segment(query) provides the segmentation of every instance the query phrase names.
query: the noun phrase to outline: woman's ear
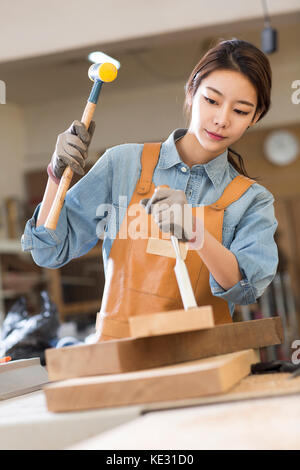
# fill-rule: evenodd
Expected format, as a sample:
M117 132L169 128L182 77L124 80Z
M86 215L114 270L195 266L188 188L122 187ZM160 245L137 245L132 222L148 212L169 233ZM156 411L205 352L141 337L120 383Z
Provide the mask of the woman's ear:
M186 97L186 101L189 106L190 106L191 108L192 104L193 101L190 93L188 93Z

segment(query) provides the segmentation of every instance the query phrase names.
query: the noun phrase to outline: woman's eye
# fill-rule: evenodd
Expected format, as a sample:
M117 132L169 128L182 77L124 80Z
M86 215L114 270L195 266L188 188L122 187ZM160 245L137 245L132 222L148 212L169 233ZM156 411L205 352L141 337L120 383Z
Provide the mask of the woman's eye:
M204 96L204 97L206 100L207 101L211 104L217 103L216 102L216 101L207 97Z
M205 100L211 104L215 104L216 102L216 101L205 96L204 95ZM242 115L247 115L250 113L246 112L239 110L235 110L236 113Z
M239 110L235 110L238 114L247 115L250 113Z

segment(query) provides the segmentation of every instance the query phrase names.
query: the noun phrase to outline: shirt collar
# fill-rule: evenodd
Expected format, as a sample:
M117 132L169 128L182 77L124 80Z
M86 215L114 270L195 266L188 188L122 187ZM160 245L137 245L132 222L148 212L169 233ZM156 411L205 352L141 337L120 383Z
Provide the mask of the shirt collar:
M178 164L186 165L182 161L177 150L175 143L178 139L182 137L187 133L187 129L179 128L173 131L166 140L162 144L159 162L158 163L157 168L162 169L168 169ZM228 149L226 148L224 152L209 162L204 164L199 164L193 165L192 169L197 169L201 170L203 168L215 187L218 188L221 181L222 181L225 171L228 166Z

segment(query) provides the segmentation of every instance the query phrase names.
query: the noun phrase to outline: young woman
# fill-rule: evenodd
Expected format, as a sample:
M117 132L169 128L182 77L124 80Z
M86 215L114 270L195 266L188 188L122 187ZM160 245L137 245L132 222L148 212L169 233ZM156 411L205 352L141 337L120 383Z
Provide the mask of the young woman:
M230 148L248 129L265 116L270 107L271 71L268 59L257 47L245 41L233 39L220 42L205 54L192 72L186 86L185 108L189 118L187 129L175 129L164 143L118 145L107 150L88 173L67 192L56 230L48 230L43 226L55 195L60 178L67 163L75 171L82 174L94 125L88 131L77 121L65 132L58 137L56 148L48 168L49 179L43 200L27 223L22 237L23 251L30 250L37 265L52 268L57 268L86 253L103 237L103 256L106 279L101 308L97 320L98 341L128 336L128 316L183 308L174 272L175 259L148 252L148 240L159 226L158 236L175 234L179 240L188 243L189 249L185 260L198 306L212 305L216 324L231 322L234 305L253 303L260 297L277 272L278 256L274 235L277 225L273 206L274 198L268 190L247 176L242 158Z

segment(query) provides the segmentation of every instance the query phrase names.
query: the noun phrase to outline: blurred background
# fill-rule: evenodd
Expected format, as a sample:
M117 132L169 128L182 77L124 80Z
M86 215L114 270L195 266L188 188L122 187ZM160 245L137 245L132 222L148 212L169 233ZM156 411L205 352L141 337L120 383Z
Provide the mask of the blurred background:
M208 2L200 0L132 0L88 1L54 0L50 2L34 0L7 2L0 0L0 78L1 82L0 127L1 182L0 187L0 326L9 313L19 313L23 319L46 312L56 311L57 319L51 341L70 336L81 340L93 331L96 313L100 309L104 280L100 243L88 254L57 270L49 270L37 267L29 255L21 252L20 239L26 222L42 198L47 180L46 168L52 155L58 134L67 129L74 119L80 119L91 87L87 72L91 63L87 57L91 52L102 51L122 63L117 80L103 88L95 115L96 131L89 152L90 167L102 155L106 148L126 142L164 141L173 129L187 126L183 115L184 87L190 73L203 54L219 39L240 38L251 42L268 54L273 73L272 107L266 117L252 128L233 148L242 155L249 175L255 177L274 194L276 214L279 224L276 236L280 254L280 263L274 281L256 304L236 308L233 320L238 321L280 315L285 329L285 345L265 350L265 358L291 358L293 342L299 338L300 297L299 293L300 277L300 118L300 0L253 0L249 2L234 0ZM74 177L72 185L79 179Z

